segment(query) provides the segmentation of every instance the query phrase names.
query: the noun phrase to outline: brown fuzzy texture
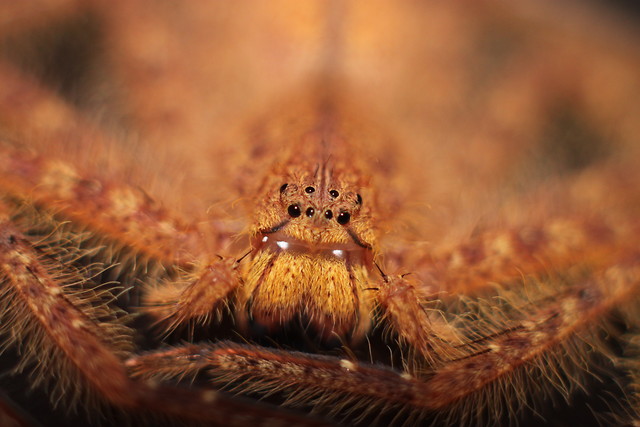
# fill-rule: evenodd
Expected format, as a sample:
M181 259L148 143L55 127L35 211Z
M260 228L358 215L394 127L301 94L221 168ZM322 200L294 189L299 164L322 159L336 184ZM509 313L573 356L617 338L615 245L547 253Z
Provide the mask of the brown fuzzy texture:
M638 401L640 183L640 61L636 30L591 5L487 2L290 2L263 3L191 2L68 2L51 0L41 15L0 4L0 351L17 359L14 374L50 397L45 404L60 420L71 422L76 408L89 423L148 422L254 425L345 423L350 424L512 425L570 417L570 422L633 423L640 419ZM0 421L27 424L0 392ZM282 407L295 405L300 415ZM29 398L19 404L30 411Z

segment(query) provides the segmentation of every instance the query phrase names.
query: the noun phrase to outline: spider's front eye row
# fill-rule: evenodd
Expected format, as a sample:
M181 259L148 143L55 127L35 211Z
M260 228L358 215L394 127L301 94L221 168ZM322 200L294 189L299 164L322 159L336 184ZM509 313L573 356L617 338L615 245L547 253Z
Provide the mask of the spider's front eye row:
M293 218L301 217L302 211L298 204L293 204L288 206L287 210L289 215ZM350 220L350 213L342 211L338 214L336 218L337 222L342 225L346 225ZM310 206L305 212L306 216L310 217L310 218L314 216L315 210ZM330 209L324 212L325 218L329 220L333 218L333 213Z

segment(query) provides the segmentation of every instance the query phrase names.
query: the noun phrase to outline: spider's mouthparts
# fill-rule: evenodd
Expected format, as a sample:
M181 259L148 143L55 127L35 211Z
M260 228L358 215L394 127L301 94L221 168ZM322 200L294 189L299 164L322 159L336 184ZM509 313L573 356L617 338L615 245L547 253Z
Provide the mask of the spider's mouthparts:
M295 238L283 231L271 233L260 233L253 242L255 250L250 263L246 264L243 285L237 295L238 317L249 316L255 324L263 326L271 334L288 327L291 323L302 322L305 330L312 330L311 335L320 337L321 341L326 342L333 337L362 337L370 327L370 314L373 309L371 294L363 290L371 286L368 272L372 263L372 251L350 240L336 242L323 235L312 241Z
M291 254L309 255L309 256L343 260L350 264L364 264L369 257L370 248L365 248L353 242L346 243L328 242L311 242L304 240L297 239L280 231L273 233L259 235L254 243L254 247L258 250L269 250L276 253L280 253L285 252Z

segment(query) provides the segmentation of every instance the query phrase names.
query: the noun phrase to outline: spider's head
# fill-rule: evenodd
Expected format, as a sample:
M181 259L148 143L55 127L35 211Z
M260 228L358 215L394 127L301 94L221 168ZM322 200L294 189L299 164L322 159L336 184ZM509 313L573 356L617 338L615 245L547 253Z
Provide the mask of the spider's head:
M357 186L345 180L318 180L303 177L289 180L274 189L269 200L259 212L253 237L254 254L244 278L244 285L239 297L242 308L252 319L271 330L279 328L297 317L325 338L337 335L343 337L353 334L360 336L368 329L372 303L364 290L369 287L368 272L372 263L375 240L370 214Z
M352 243L362 247L371 246L357 235L357 225L368 219L360 216L363 200L361 195L352 189L335 185L319 185L311 182L297 184L293 183L285 183L279 189L279 198L282 222L278 223L275 228L286 231L292 238L307 242L311 244Z
M269 249L276 252L296 253L318 258L327 257L343 258L349 264L368 262L375 240L371 217L357 186L335 180L317 181L306 176L296 180L292 179L275 189L264 209L258 211L257 228L253 235L255 248L259 250Z

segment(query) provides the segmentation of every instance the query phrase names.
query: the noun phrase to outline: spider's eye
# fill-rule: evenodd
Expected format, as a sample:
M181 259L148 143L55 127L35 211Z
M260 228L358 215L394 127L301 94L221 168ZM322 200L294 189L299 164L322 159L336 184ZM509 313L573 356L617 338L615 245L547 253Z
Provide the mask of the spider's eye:
M330 190L329 193L332 196L330 197L337 198L339 196L339 192L335 190Z
M281 192L279 193L283 193L286 189L288 186L288 184L284 183L286 184L284 184L281 186L279 191Z
M330 220L331 218L332 220L333 214L331 210L326 210L324 216L325 214L325 218Z
M309 186L305 188L305 192L309 194L311 194L311 193L315 192L315 188L311 186Z
M315 212L315 211L312 207L309 207L306 211L306 216L312 218Z
M301 211L299 206L297 204L293 204L288 207L288 213L290 216L295 218L300 216L301 215Z
M360 194L356 194L357 200L357 204L361 205L362 203L362 198Z
M342 225L346 225L350 220L350 214L347 212L341 212L337 217L337 222Z

